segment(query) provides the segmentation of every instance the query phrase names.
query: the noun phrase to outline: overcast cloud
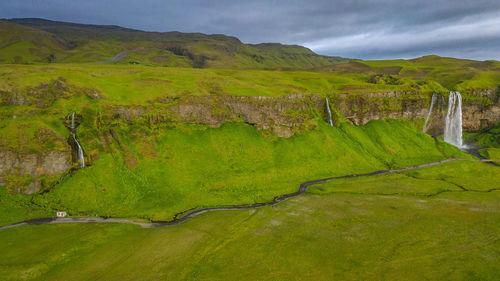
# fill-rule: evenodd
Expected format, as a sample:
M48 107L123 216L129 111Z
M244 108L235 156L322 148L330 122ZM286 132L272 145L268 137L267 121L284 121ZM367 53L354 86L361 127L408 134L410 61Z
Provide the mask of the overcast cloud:
M500 1L496 0L457 1L449 0L431 0L413 1L395 0L381 1L341 0L337 1L317 0L288 1L268 0L239 1L223 0L166 1L156 0L83 0L79 1L63 0L0 0L0 18L29 17L37 17L63 21L98 24L110 24L150 31L172 31L214 33L232 35L247 43L274 42L303 45L310 48L320 54L367 59L410 58L430 54L485 60L490 59L500 60Z

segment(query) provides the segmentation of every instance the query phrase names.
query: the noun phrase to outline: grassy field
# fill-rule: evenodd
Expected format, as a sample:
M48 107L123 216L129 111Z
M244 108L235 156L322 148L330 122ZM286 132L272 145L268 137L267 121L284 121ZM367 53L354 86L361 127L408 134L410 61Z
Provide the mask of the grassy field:
M363 93L393 91L419 91L423 93L440 92L448 92L445 88L435 83L422 83L409 79L400 85L376 84L368 82L370 75L362 74L337 74L302 71L231 70L152 67L137 65L131 66L125 65L67 64L48 64L44 65L0 65L0 90L23 89L40 85L62 77L76 86L87 87L100 91L108 102L119 102L144 103L159 96L210 95L279 96L291 94L316 94L323 95L339 93Z
M450 90L461 90L465 100L469 98L470 93L485 90L496 90L500 82L500 73L494 68L477 68L465 66L444 69L440 66L430 66L416 62L410 67L428 70L424 76L397 74L389 75L384 73L383 68L371 66L373 61L351 62L347 67L355 63L365 65L365 70L342 71L338 69L316 71L318 72L299 70L289 71L215 69L198 69L175 67L161 67L137 65L101 65L89 63L67 64L0 65L0 91L10 91L14 89L22 91L63 77L74 88L89 88L99 91L107 102L133 103L140 104L161 96L212 95L278 96L293 94L307 94L330 95L342 93L357 94L392 91L401 92L417 92L423 94L446 93ZM469 71L470 75L463 77L451 74L443 74L442 71L451 72ZM408 67L405 62L401 69ZM73 93L78 89L72 89Z
M314 94L332 97L338 94L360 95L381 92L413 93L429 99L431 93L463 92L464 103L474 98L477 104L490 105L493 99L477 97L478 93L498 91L500 83L500 62L466 60L428 56L411 60L364 61L321 56L303 47L274 44L242 44L237 38L221 35L166 33L149 33L112 27L75 25L32 19L0 23L0 147L17 153L41 155L47 151L67 149L68 130L64 126L62 118L73 111L84 117L77 133L91 165L74 173L55 186L56 176L42 178L43 192L30 195L8 193L18 183L30 183L30 175L8 175L7 186L0 186L0 226L32 218L55 216L55 211L67 211L70 216L91 216L125 218L141 221L167 221L190 210L206 207L260 203L297 190L301 182L328 177L406 167L455 157L474 158L455 147L420 132L414 122L399 120L373 120L363 126L348 125L340 115L336 127L329 127L316 109L306 113L309 127L289 138L279 138L268 130L260 131L244 122L225 124L218 128L180 123L174 120L160 124L147 124L149 116L132 121L115 116L120 109L131 115L136 107L148 105L151 115L165 117L165 103L152 101L187 96L260 96L279 97L292 94ZM338 180L311 187L307 194L275 206L256 210L207 213L176 227L144 229L128 225L47 225L0 230L0 280L377 280L496 280L500 271L500 178L499 167L479 162L460 161L415 171L378 176ZM466 141L485 146L480 152L483 157L499 160L498 126L465 135ZM112 64L96 64L120 52L143 48Z
M343 193L386 195L434 196L444 192L463 192L467 191L476 192L490 192L495 189L500 189L500 184L497 182L500 177L498 173L500 169L498 166L478 162L460 161L456 161L442 165L390 175L382 175L367 177L362 177L351 179L341 179L329 182L322 185L313 186L309 189L311 193L320 194Z
M408 60L399 59L395 60L353 61L342 64L339 64L315 68L316 71L340 74L361 74L368 75L375 81L380 84L387 84L400 85L411 84L411 81L415 81L419 84L425 82L432 86L435 83L446 89L453 90L457 90L463 93L467 93L473 89L497 89L500 81L500 71L499 73L500 62L496 61L478 61L441 57L432 55L422 57Z
M12 21L0 20L0 65L1 79L16 86L29 86L62 76L80 84L91 86L113 96L117 93L123 93L130 98L140 90L148 93L162 90L170 95L195 94L205 94L215 88L219 94L279 96L288 93L318 93L329 94L342 92L349 93L393 90L429 93L456 90L466 93L479 89L497 90L500 80L500 61L479 61L441 57L433 55L407 60L382 60L366 61L319 55L301 46L272 43L254 44L245 44L234 37L219 34L211 35L196 33L164 32L146 32L111 26L101 26L56 22L39 19L17 19ZM108 60L122 51L143 50L128 55L112 65L97 65L96 63ZM203 68L207 71L197 71L192 68ZM266 69L275 71L256 71L256 69ZM20 77L8 76L16 72ZM0 89L6 85L2 82Z
M500 203L500 191L485 192L485 186L499 186L499 168L488 164L467 162L453 162L444 165L406 173L332 182L318 186L305 196L293 199L276 206L253 210L206 213L179 226L154 229L144 229L128 225L58 225L26 226L0 231L0 280L268 280L497 280L500 269ZM479 170L483 176L479 184L474 180Z
M279 195L296 191L300 182L314 179L347 174L368 172L380 169L398 168L441 160L452 156L469 157L452 146L441 142L436 146L434 139L418 131L408 123L381 120L371 122L364 126L343 125L337 128L321 123L320 128L288 139L265 137L253 127L241 124L227 124L217 129L208 129L204 127L189 126L179 129L164 129L157 132L154 139L133 138L125 134L121 137L123 153L103 153L94 165L78 171L47 193L34 195L10 195L6 192L0 194L2 201L11 203L3 205L5 212L0 218L2 224L17 221L21 215L25 218L38 217L41 213L52 216L54 211L63 209L72 215L124 217L137 219L158 220L171 220L175 214L191 209L202 207L266 202ZM135 161L136 166L130 169L125 166L128 161ZM36 205L26 204L28 200ZM19 215L11 217L11 212ZM20 208L12 207L18 205L24 206Z
M245 204L267 201L278 195L294 191L301 181L330 176L431 162L461 153L442 143L436 147L433 139L401 123L377 121L361 128L345 124L337 128L329 128L317 118L312 121L321 123L320 129L303 133L290 139L276 139L243 124L226 125L219 129L175 124L167 128L152 129L140 124L113 123L103 131L115 131L121 142L106 149L96 125L98 112L116 105L146 105L156 98L169 96L204 95L281 96L291 94L309 94L332 95L336 93L362 94L369 92L395 91L446 92L445 88L437 82L401 77L401 83L392 83L395 77L382 76L373 78L373 72L359 73L209 69L154 67L138 65L101 65L89 64L74 64L0 65L0 91L25 93L34 87L49 97L50 106L41 105L0 107L0 145L17 152L39 153L46 150L64 148L66 144L67 131L60 119L73 110L87 116L77 132L88 154L100 157L93 165L76 173L48 193L22 198L2 193L1 197L5 208L13 208L15 215L2 215L0 220L5 223L43 215L51 215L55 210L64 209L73 215L88 215L122 217L151 220L170 220L176 214L190 209L216 205ZM50 80L57 80L68 88L63 96L51 102L50 98L58 84ZM83 93L89 88L97 90L103 99L90 99ZM369 67L387 68L382 62L369 66L370 62L364 62ZM426 66L430 62L404 62Z

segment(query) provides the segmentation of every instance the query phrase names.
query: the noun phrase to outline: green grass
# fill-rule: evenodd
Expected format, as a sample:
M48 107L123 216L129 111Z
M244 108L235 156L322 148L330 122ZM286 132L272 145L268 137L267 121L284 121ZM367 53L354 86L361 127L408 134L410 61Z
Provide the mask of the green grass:
M29 217L50 217L54 215L54 210L40 208L34 205L30 201L31 197L20 194L9 194L6 188L0 186L0 220L2 223L2 225L6 223L13 223L18 222L24 220Z
M421 78L417 77L392 75L399 82L395 84L387 83L373 83L373 75L379 72L376 69L369 73L357 72L353 73L333 72L246 70L214 69L196 69L177 67L157 67L154 62L147 65L130 65L127 60L126 64L99 65L95 64L52 64L20 65L0 65L0 90L10 91L14 88L20 90L63 77L72 85L100 90L109 102L134 103L142 103L160 96L211 95L280 96L292 94L307 94L330 95L343 93L358 94L393 91L398 92L416 92L427 95L434 92L447 93L449 88L462 91L465 99L478 99L470 93L479 89L495 90L500 83L500 75L492 70L478 70L478 73L462 79L454 74L444 75L440 72L432 72ZM183 61L175 58L165 58L177 65L183 65ZM132 56L149 56L149 52L140 52ZM441 76L451 81L441 80Z
M204 68L278 68L282 67L291 68L309 68L317 66L349 61L345 58L321 56L304 47L292 45L270 44L251 45L242 43L236 38L223 35L210 35L195 33L165 32L166 33L148 32L120 28L61 23L35 19L18 19L11 21L0 20L0 63L39 63L48 62L48 56L52 54L50 62L67 63L93 63L107 60L121 52L147 47L149 51L128 56L115 64L126 64L131 62L148 65L163 66L174 66ZM30 44L28 49L25 43Z
M301 181L417 165L451 157L472 158L454 147L417 131L413 122L374 120L363 126L340 125L332 129L312 111L314 130L305 130L287 140L245 124L227 124L217 129L176 123L148 126L145 118L131 122L110 118L114 107L147 105L164 114L162 106L150 102L158 98L190 96L263 96L278 97L292 94L351 95L392 91L427 95L433 92L444 93L450 89L463 91L465 102L475 98L473 91L496 90L500 84L499 63L494 61L481 62L429 56L412 60L372 61L354 61L318 56L303 47L273 44L255 45L238 44L237 39L219 35L188 34L181 40L178 33L165 33L151 41L153 35L131 31L115 33L104 28L79 26L80 31L92 28L92 33L69 32L60 26L45 27L60 36L81 41L71 49L61 40L42 31L0 22L0 63L36 63L32 65L0 64L0 98L34 88L47 92L40 98L34 94L25 98L35 101L33 106L0 106L0 146L19 153L42 153L47 150L65 149L68 132L59 119L74 111L86 116L77 132L93 165L77 171L44 194L9 194L6 187L0 187L0 225L53 214L63 209L73 216L104 216L130 218L136 220L171 220L177 213L204 207L267 202L277 196L296 191ZM498 167L481 163L453 162L441 166L397 174L335 181L312 187L310 193L274 207L250 211L221 212L205 214L177 227L147 230L125 225L60 225L25 227L0 231L0 279L80 280L149 279L210 280L230 279L309 280L494 279L499 270L499 218ZM479 151L485 157L498 159L497 128L490 128L475 134L464 134L468 141L491 147ZM36 105L37 100L56 94L57 90L40 86L57 78L69 89L50 106ZM90 63L109 59L117 53L146 46L148 51L131 54L119 62L109 65ZM98 90L103 99L93 101L85 96L85 88ZM157 46L166 42L184 47L180 55L177 50ZM43 64L50 53L55 55L56 64ZM103 126L97 116L111 121ZM21 175L8 180L27 181ZM212 69L192 69L193 65ZM311 67L314 71L297 70Z
M399 195L432 196L445 192L463 192L464 190L480 192L487 192L493 189L499 189L500 185L498 184L500 168L494 165L477 162L461 161L455 161L436 166L405 172L388 175L381 175L366 177L362 177L351 179L342 179L331 181L321 185L311 186L310 192L319 194L342 193L385 195L390 195L394 194Z
M488 159L493 159L500 160L500 148L485 148L479 150L480 155Z
M432 167L424 169L406 172L405 174L418 179L423 178L444 181L455 185L463 189L477 191L487 191L500 188L498 180L498 175L499 167L489 164L486 165L482 163L474 162L472 163L459 161L445 164L444 167Z
M136 226L111 224L25 226L0 231L0 279L6 280L264 280L495 280L500 270L500 224L500 195L498 191L487 192L459 191L442 180L443 188L451 191L432 196L439 187L434 177L444 171L449 179L462 186L477 187L472 180L478 168L494 183L500 181L498 167L480 163L454 162L418 171L421 179L407 178L414 181L413 191L403 186L399 195L379 195L394 187L394 179L403 175L389 175L373 178L344 180L345 192L324 194L307 194L275 206L262 209L206 213L178 226L155 229L142 229ZM334 182L330 182L328 188L334 188ZM372 188L360 189L361 184ZM415 193L420 185L422 192ZM352 190L361 194L349 194Z
M476 61L442 57L436 56L424 56L424 57L408 60L385 60L363 61L352 61L342 64L338 64L327 66L322 66L314 69L321 72L330 72L339 75L358 75L373 76L378 74L389 75L394 78L398 78L408 90L417 85L421 88L436 92L440 92L448 90L458 90L466 97L479 89L497 90L500 80L500 74L498 70L500 65L499 61Z
M30 53L30 49L34 48L34 45L30 42L25 41L21 41L10 45L0 50L0 62L7 63L15 63L30 62L38 58Z
M476 132L470 133L464 133L464 140L468 143L485 147L496 148L500 148L500 125L498 124L495 126L487 127Z
M149 50L131 54L115 64L115 66L130 67L130 62L146 67L154 67L158 80L170 80L161 68L165 67L234 69L310 70L327 74L335 79L344 81L344 84L337 81L324 88L322 92L357 92L393 90L403 92L446 92L450 90L460 90L466 97L478 89L496 90L500 82L499 61L479 61L459 59L431 55L409 60L404 59L364 61L318 55L306 48L294 45L268 44L243 44L236 38L223 35L208 35L196 33L180 33L176 32L156 33L88 25L77 25L33 19L20 19L13 21L0 21L0 39L5 43L0 45L0 63L22 63L39 64L49 62L49 56L53 54L51 62L67 64L70 70L73 64L89 64L108 60L120 52L144 48ZM394 76L400 83L396 85L386 85L386 83L369 83L372 76L381 74ZM289 79L285 79L290 90L300 92L311 89L301 83L289 85ZM255 81L280 81L279 77L267 74L257 80L245 79ZM223 89L225 82L235 85L235 81L223 81L220 85ZM86 65L90 69L98 68ZM134 85L128 85L133 91ZM259 73L245 72L253 75ZM108 71L114 68L104 68ZM324 81L325 75L320 75Z
M310 192L319 194L340 193L368 194L389 195L397 194L414 195L426 195L433 194L444 191L460 191L460 188L452 184L433 179L419 180L414 179L403 174L395 174L389 176L383 175L368 177L363 177L352 179L341 179L321 185L311 187Z
M337 75L300 71L291 71L287 72L255 70L224 70L152 67L137 65L107 65L85 64L49 64L47 65L0 65L0 75L5 78L0 81L0 90L8 91L13 88L22 89L39 85L61 77L80 87L87 87L99 90L110 102L125 102L142 103L160 96L209 95L214 94L223 95L266 96L282 96L292 94L316 94L323 95L348 92L353 93L358 93L405 90L405 85L377 85L366 82L365 76L349 75Z
M265 137L261 132L250 126L241 124L227 124L217 129L210 129L194 126L186 126L175 129L161 129L152 136L143 136L139 134L129 134L135 130L129 128L119 132L121 145L110 143L107 152L101 152L98 160L91 166L80 170L47 193L28 196L45 210L63 209L72 215L91 215L158 220L171 220L175 214L191 209L202 207L266 202L279 195L296 191L302 181L354 173L360 173L389 168L397 168L441 160L451 156L468 157L457 149L445 144L436 145L431 137L397 121L373 121L364 126L343 125L339 128L333 128L321 123L319 128L288 139Z

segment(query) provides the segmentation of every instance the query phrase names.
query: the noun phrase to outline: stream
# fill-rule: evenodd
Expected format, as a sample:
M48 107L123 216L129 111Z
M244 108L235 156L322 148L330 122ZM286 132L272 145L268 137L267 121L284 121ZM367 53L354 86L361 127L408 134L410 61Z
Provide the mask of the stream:
M204 208L192 211L179 218L176 218L171 221L165 222L137 222L132 220L111 218L83 217L77 217L61 218L57 217L32 219L12 224L1 226L0 230L10 228L26 225L56 224L61 223L121 223L138 225L144 228L152 228L178 225L194 217L207 212L229 210L237 210L254 209L278 204L290 198L301 196L307 191L307 187L312 185L321 184L332 180L339 179L361 177L372 176L420 169L443 164L448 162L457 161L470 161L490 163L500 162L500 160L484 160L451 158L444 160L405 168L388 170L382 170L361 174L353 174L335 177L320 179L301 183L297 192L292 193L276 197L274 200L264 203L259 203L248 205L242 205L222 207L214 207Z

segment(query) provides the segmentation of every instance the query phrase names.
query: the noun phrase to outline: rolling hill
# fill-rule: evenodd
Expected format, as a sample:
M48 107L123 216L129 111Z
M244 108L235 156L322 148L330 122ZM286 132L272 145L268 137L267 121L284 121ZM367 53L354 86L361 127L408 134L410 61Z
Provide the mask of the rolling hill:
M121 64L128 63L161 66L173 66L203 68L308 68L345 62L349 59L319 55L304 47L295 45L284 45L276 43L254 44L244 44L238 38L219 34L208 35L200 33L164 32L149 32L114 26L79 24L53 21L42 19L29 18L25 19L13 19L0 21L1 34L0 63L36 63L55 62L74 63L97 62L105 61L122 52L140 49L142 52L130 53L117 63Z

